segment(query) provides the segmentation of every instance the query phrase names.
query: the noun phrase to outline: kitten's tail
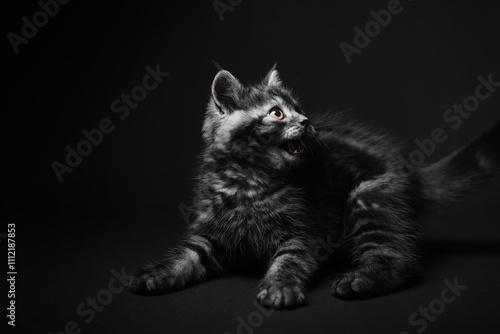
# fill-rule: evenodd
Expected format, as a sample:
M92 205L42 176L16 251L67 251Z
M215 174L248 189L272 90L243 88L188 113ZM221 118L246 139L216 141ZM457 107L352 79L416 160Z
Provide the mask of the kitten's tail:
M482 135L468 145L458 150L441 160L422 169L424 181L424 196L435 205L447 204L459 199L470 193L478 188L494 177L500 174L500 122L498 122L490 131Z

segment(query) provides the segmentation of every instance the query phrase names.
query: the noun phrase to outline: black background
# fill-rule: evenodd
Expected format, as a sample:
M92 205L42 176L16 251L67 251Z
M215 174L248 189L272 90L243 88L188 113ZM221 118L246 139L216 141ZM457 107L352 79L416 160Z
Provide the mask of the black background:
M2 183L4 210L2 234L9 223L16 223L17 271L17 330L59 333L68 321L75 321L83 333L138 332L179 333L237 333L237 316L245 319L257 308L252 304L259 276L226 277L163 297L139 297L122 291L88 324L75 311L77 305L106 288L114 270L124 268L130 273L173 245L186 226L178 205L190 203L195 158L200 149L202 117L216 70L212 59L246 83L260 80L276 61L285 85L293 87L308 114L325 110L344 111L374 127L386 129L414 149L413 140L427 138L435 127L445 128L448 138L427 160L434 161L473 139L499 120L500 88L454 131L442 119L444 111L473 94L480 75L500 81L500 36L499 5L494 2L402 0L403 10L348 64L338 45L343 41L353 45L354 29L373 20L369 11L386 9L388 1L244 1L219 19L211 1L163 1L116 3L77 0L61 6L58 14L15 54L5 36L7 104L3 111L4 146ZM472 199L426 218L430 258L424 280L404 291L366 301L345 302L328 296L328 279L322 279L309 291L308 306L291 311L276 311L253 332L370 333L417 332L408 322L408 316L440 296L444 279L457 279L469 288L428 326L426 333L497 332L500 269L499 185L496 181ZM81 131L95 129L102 118L110 118L116 127L60 184L51 167L53 161L64 163L66 144L74 148L84 138ZM123 121L109 109L111 102L141 83L147 66L156 67L171 74ZM13 32L20 35L23 15L30 19L40 8L36 1L4 4L4 35Z

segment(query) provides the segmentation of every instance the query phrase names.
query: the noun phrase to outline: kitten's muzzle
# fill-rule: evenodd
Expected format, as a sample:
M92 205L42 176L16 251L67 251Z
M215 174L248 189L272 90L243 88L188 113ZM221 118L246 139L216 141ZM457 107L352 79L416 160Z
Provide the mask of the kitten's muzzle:
M287 153L295 157L300 156L304 152L304 148L301 143L300 138L306 134L310 127L308 118L302 115L301 114L301 118L296 125L292 127L288 130L286 134L288 138L298 138L296 139L292 139L285 142L282 147Z

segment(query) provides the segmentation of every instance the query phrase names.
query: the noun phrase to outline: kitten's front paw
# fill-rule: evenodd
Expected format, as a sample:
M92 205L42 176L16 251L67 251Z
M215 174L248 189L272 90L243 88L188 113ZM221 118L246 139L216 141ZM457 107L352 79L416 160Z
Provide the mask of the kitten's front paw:
M361 274L356 271L352 271L340 275L332 282L331 291L331 295L341 298L348 299L352 299L370 295L372 289L373 284L372 279Z
M344 299L359 299L368 298L392 291L397 289L401 284L397 284L398 280L392 276L391 272L383 270L376 271L370 270L356 269L339 275L333 282L330 290L332 295Z
M270 285L260 285L261 291L257 294L257 299L262 305L273 308L291 308L302 305L305 301L305 297L301 287L294 285L289 286L276 284Z
M178 284L176 279L170 275L168 271L164 269L159 269L152 266L147 266L138 273L136 275L133 279L130 284L130 291L135 294L151 295L156 294L161 294L166 293L171 291L180 290L182 287Z

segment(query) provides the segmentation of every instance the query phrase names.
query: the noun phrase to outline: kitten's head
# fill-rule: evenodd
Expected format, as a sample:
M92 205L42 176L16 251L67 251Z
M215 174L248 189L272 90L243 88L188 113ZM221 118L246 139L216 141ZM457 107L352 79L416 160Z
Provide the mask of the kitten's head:
M220 70L215 77L212 86L211 97L208 105L203 127L203 136L209 151L213 157L228 160L233 159L250 164L283 171L288 170L300 164L309 154L308 148L315 132L298 103L289 90L282 86L277 70L274 66L261 83L254 85L243 85L232 74L225 70Z

